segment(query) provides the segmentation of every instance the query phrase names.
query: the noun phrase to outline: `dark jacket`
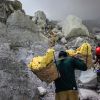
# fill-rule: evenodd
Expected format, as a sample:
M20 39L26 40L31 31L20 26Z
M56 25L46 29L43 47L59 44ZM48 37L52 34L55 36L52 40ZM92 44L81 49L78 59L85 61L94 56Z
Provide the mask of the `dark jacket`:
M61 77L55 80L55 84L56 90L54 91L59 92L69 90L77 90L77 87L75 77L75 71L74 73L75 69L83 70L81 71L86 71L87 70L87 66L86 65L82 60L72 57L68 57L62 60L57 61L56 64L57 62L57 67L60 73Z

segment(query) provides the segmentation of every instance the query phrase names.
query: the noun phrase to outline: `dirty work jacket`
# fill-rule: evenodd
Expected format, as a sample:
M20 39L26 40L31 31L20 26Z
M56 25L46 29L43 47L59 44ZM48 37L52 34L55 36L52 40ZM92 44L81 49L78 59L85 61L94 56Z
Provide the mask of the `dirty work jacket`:
M86 71L87 69L87 67L85 63L81 60L77 58L72 57L68 57L62 60L59 60L56 62L57 66L58 69L61 76L61 77L55 80L55 84L56 90L55 89L56 94L58 92L69 90L77 90L77 87L75 77L75 72L74 74L75 69L82 70L82 71Z

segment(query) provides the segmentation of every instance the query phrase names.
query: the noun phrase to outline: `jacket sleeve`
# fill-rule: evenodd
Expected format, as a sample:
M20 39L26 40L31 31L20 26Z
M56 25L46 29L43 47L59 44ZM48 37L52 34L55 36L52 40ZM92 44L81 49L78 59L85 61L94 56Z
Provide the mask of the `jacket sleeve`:
M83 60L77 58L73 58L73 64L74 68L79 70L86 71L87 70L87 66L84 62Z

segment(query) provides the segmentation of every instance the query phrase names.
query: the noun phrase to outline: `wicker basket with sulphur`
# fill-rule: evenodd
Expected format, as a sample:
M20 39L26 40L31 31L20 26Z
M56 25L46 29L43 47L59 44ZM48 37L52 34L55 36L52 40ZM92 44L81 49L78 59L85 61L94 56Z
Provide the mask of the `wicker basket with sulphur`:
M33 58L28 65L28 66L32 71L32 72L36 74L39 79L41 79L41 80L46 82L49 83L53 81L57 78L58 78L59 74L57 70L56 66L53 60L54 60L54 54L55 50L53 49L48 49L44 56L38 56Z
M86 63L88 68L89 68L93 67L92 56L92 51L91 53L92 49L91 51L92 48L90 44L86 42L87 43L83 43L80 47L75 50L66 50L67 53L71 56L75 56L79 55L80 58L84 60L85 64Z

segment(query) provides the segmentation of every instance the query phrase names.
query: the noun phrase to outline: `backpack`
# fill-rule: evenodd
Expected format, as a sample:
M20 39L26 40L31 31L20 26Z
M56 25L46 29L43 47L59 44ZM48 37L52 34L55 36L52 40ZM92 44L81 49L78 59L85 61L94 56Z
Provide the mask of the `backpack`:
M96 47L96 51L95 49L96 52L96 55L100 55L100 47Z

